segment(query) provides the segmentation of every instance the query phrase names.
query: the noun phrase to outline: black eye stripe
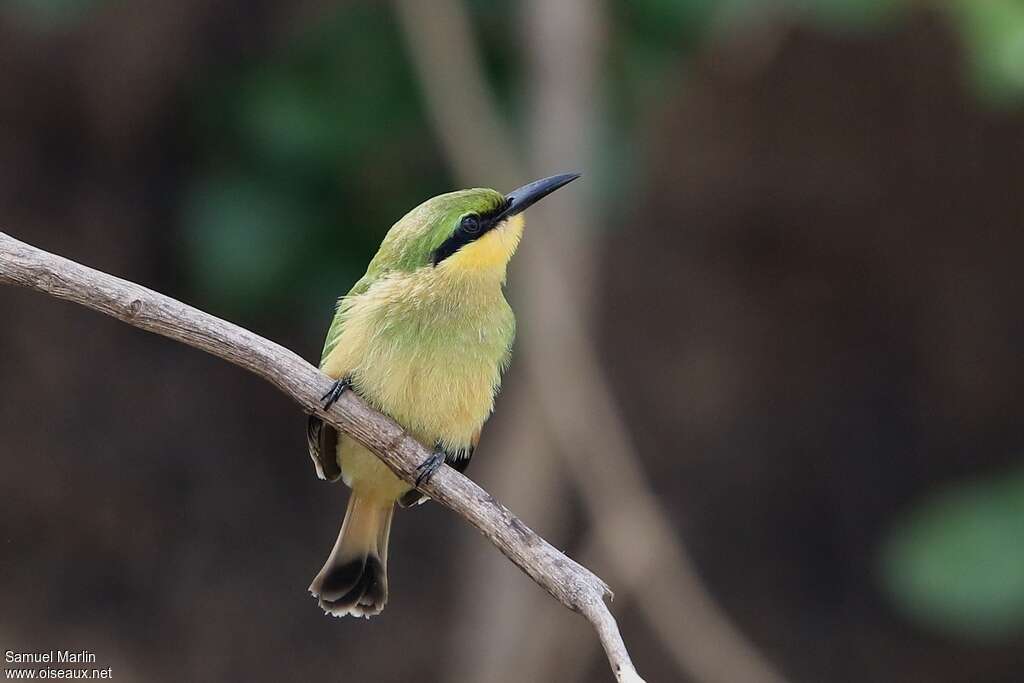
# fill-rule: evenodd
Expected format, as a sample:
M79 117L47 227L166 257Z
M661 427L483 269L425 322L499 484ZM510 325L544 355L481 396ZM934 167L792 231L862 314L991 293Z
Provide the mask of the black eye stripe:
M470 214L462 217L458 226L450 237L443 242L434 252L432 261L435 266L456 252L462 247L478 239L496 226L494 219L499 216L506 206L507 202L501 204L493 210L484 215Z

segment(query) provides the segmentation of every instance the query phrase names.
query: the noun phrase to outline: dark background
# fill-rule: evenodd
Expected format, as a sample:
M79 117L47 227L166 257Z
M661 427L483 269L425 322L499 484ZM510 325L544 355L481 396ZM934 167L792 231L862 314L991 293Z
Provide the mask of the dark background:
M612 583L623 636L646 680L738 681L729 665L755 656L745 680L1012 682L1024 671L1024 491L1022 405L1024 194L1024 7L1018 2L915 4L860 0L759 3L701 1L567 2L553 39L537 29L543 3L437 3L461 9L511 148L530 158L465 181L453 140L443 135L411 34L449 25L398 21L395 5L364 2L9 0L0 6L0 228L32 244L167 293L265 335L315 361L336 298L357 279L389 225L419 201L467 183L498 187L577 167L586 172L572 208L578 242L559 242L557 212L535 215L510 274L510 297L521 316L520 349L470 474L545 536ZM346 489L317 481L304 451L304 415L274 388L223 362L75 306L5 287L0 298L0 650L90 649L122 681L220 680L610 680L587 624L555 603L459 519L434 504L395 516L388 609L373 621L326 619L304 589L330 549L344 510ZM545 381L527 370L570 343L544 323L544 302L559 302L560 287L583 294L575 303L633 445L619 456L640 464L644 492L678 544L672 552L642 526L624 542L601 543L594 526L631 514L636 491L611 487L594 506L582 461L616 481L618 465L566 436L562 416L536 415L523 406L578 385L571 372ZM594 90L581 115L552 118L581 137L572 159L539 152L538 73L560 73L544 44L587 57ZM584 404L568 401L587 431L608 429ZM591 48L576 50L571 22L590 23ZM737 630L721 640L708 615L727 618Z

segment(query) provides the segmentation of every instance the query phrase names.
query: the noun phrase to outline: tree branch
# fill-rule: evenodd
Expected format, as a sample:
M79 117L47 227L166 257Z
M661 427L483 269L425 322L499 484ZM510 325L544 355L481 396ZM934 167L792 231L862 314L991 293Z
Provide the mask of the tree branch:
M414 484L418 465L431 455L429 450L409 436L395 421L375 411L352 392L345 393L329 411L323 411L318 398L328 390L332 381L293 352L247 330L141 286L33 247L0 232L0 283L17 285L91 308L129 324L210 353L262 377L296 401L306 411L314 414L369 447L401 478ZM563 605L583 615L594 626L618 681L642 682L631 662L616 623L605 602L612 594L607 585L590 571L556 550L477 484L446 465L421 487L423 492L469 521L516 565Z

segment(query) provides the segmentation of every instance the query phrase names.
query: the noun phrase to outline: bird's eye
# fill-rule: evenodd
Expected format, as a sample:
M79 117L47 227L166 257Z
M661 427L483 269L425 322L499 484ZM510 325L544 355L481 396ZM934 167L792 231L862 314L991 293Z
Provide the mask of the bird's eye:
M470 235L476 235L480 230L480 221L478 216L474 215L468 215L462 219L460 227L466 233Z

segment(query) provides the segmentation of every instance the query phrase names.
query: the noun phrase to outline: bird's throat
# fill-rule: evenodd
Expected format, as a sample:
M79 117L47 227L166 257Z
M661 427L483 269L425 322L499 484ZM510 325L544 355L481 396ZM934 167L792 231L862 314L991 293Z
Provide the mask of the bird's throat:
M476 240L462 247L454 254L439 265L454 272L463 271L480 275L493 274L503 280L507 264L516 251L523 232L524 221L521 215L511 217Z

